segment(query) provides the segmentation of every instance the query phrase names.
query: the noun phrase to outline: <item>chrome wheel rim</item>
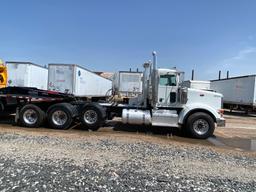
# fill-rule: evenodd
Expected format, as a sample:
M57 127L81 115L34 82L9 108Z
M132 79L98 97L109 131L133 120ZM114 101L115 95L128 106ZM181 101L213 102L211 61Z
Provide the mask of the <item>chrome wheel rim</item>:
M23 115L23 119L26 124L32 125L36 123L38 119L38 117L37 112L33 109L29 109L25 111Z
M98 117L97 113L93 110L87 110L84 114L84 121L88 124L93 124L97 122Z
M204 119L200 119L196 120L193 124L193 128L195 132L199 135L203 135L206 134L209 130L209 123Z
M59 110L55 111L52 115L52 122L56 125L61 126L65 124L67 122L68 118L67 114L63 111L62 110Z

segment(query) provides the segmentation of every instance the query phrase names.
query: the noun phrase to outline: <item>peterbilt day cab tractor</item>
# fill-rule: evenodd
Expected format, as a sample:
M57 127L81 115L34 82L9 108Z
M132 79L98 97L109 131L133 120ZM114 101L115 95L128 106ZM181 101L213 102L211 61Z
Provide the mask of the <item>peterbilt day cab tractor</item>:
M181 83L183 78L184 73L174 69L161 69L157 68L157 61L156 52L153 52L153 63L149 62L144 64L143 80L143 87L142 94L133 98L129 98L129 101L121 103L110 98L106 101L93 102L88 100L84 102L78 98L71 95L50 91L46 91L33 88L9 87L0 89L0 100L1 111L7 111L13 112L16 108L16 121L26 127L40 127L44 121L48 120L48 123L52 128L65 129L69 128L74 120L79 121L87 128L95 131L99 129L107 120L111 120L115 117L122 117L122 123L151 126L156 126L160 129L166 127L176 127L181 129L193 137L203 139L207 138L213 134L216 125L221 126L225 126L225 121L223 117L222 102L222 95L218 93L213 92L182 87Z
M207 138L213 134L215 128L215 124L218 126L225 126L225 119L223 118L222 99L222 94L214 92L194 89L182 87L182 84L184 73L175 69L163 69L157 68L157 61L156 52L153 52L153 63L149 62L144 64L143 83L143 90L142 95L129 100L129 104L117 106L121 108L122 121L123 123L143 125L156 126L160 128L163 127L176 127L182 129L191 136L195 138L200 138L204 139Z

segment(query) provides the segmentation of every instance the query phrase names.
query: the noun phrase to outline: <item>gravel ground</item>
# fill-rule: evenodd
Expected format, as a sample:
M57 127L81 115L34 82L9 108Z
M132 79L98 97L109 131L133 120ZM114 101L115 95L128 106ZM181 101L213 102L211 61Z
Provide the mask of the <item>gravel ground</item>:
M10 132L0 132L0 191L256 191L256 157L255 153L236 152L228 150L223 150L208 146L178 142L171 139L161 139L151 136L136 134L97 134L91 133L75 134L67 136L50 134L30 134L28 130L29 134Z

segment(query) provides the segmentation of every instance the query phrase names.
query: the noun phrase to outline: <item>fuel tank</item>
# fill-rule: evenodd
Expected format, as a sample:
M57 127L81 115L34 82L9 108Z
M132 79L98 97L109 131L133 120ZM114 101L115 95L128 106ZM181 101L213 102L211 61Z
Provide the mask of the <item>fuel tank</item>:
M129 124L146 125L150 125L151 123L151 115L149 110L130 109L123 109L122 114L122 122L125 124Z

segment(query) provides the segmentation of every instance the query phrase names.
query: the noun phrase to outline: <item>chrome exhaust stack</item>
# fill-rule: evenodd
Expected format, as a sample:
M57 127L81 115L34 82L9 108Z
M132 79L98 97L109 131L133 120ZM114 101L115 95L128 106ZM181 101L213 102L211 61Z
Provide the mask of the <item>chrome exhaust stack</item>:
M147 102L149 90L148 91L149 87L149 79L151 71L150 72L151 65L150 61L143 64L144 69L143 78L143 93L142 91L143 95L143 107L147 108L145 107L147 107Z
M152 52L153 58L153 70L154 72L157 68L157 55L156 51L154 51Z
M158 85L157 76L158 78L157 73L157 54L154 50L152 53L153 57L153 69L151 74L151 78L152 92L151 90L152 94L152 98L151 96L152 99L151 104L153 108L156 108L157 101L158 89L157 83Z

